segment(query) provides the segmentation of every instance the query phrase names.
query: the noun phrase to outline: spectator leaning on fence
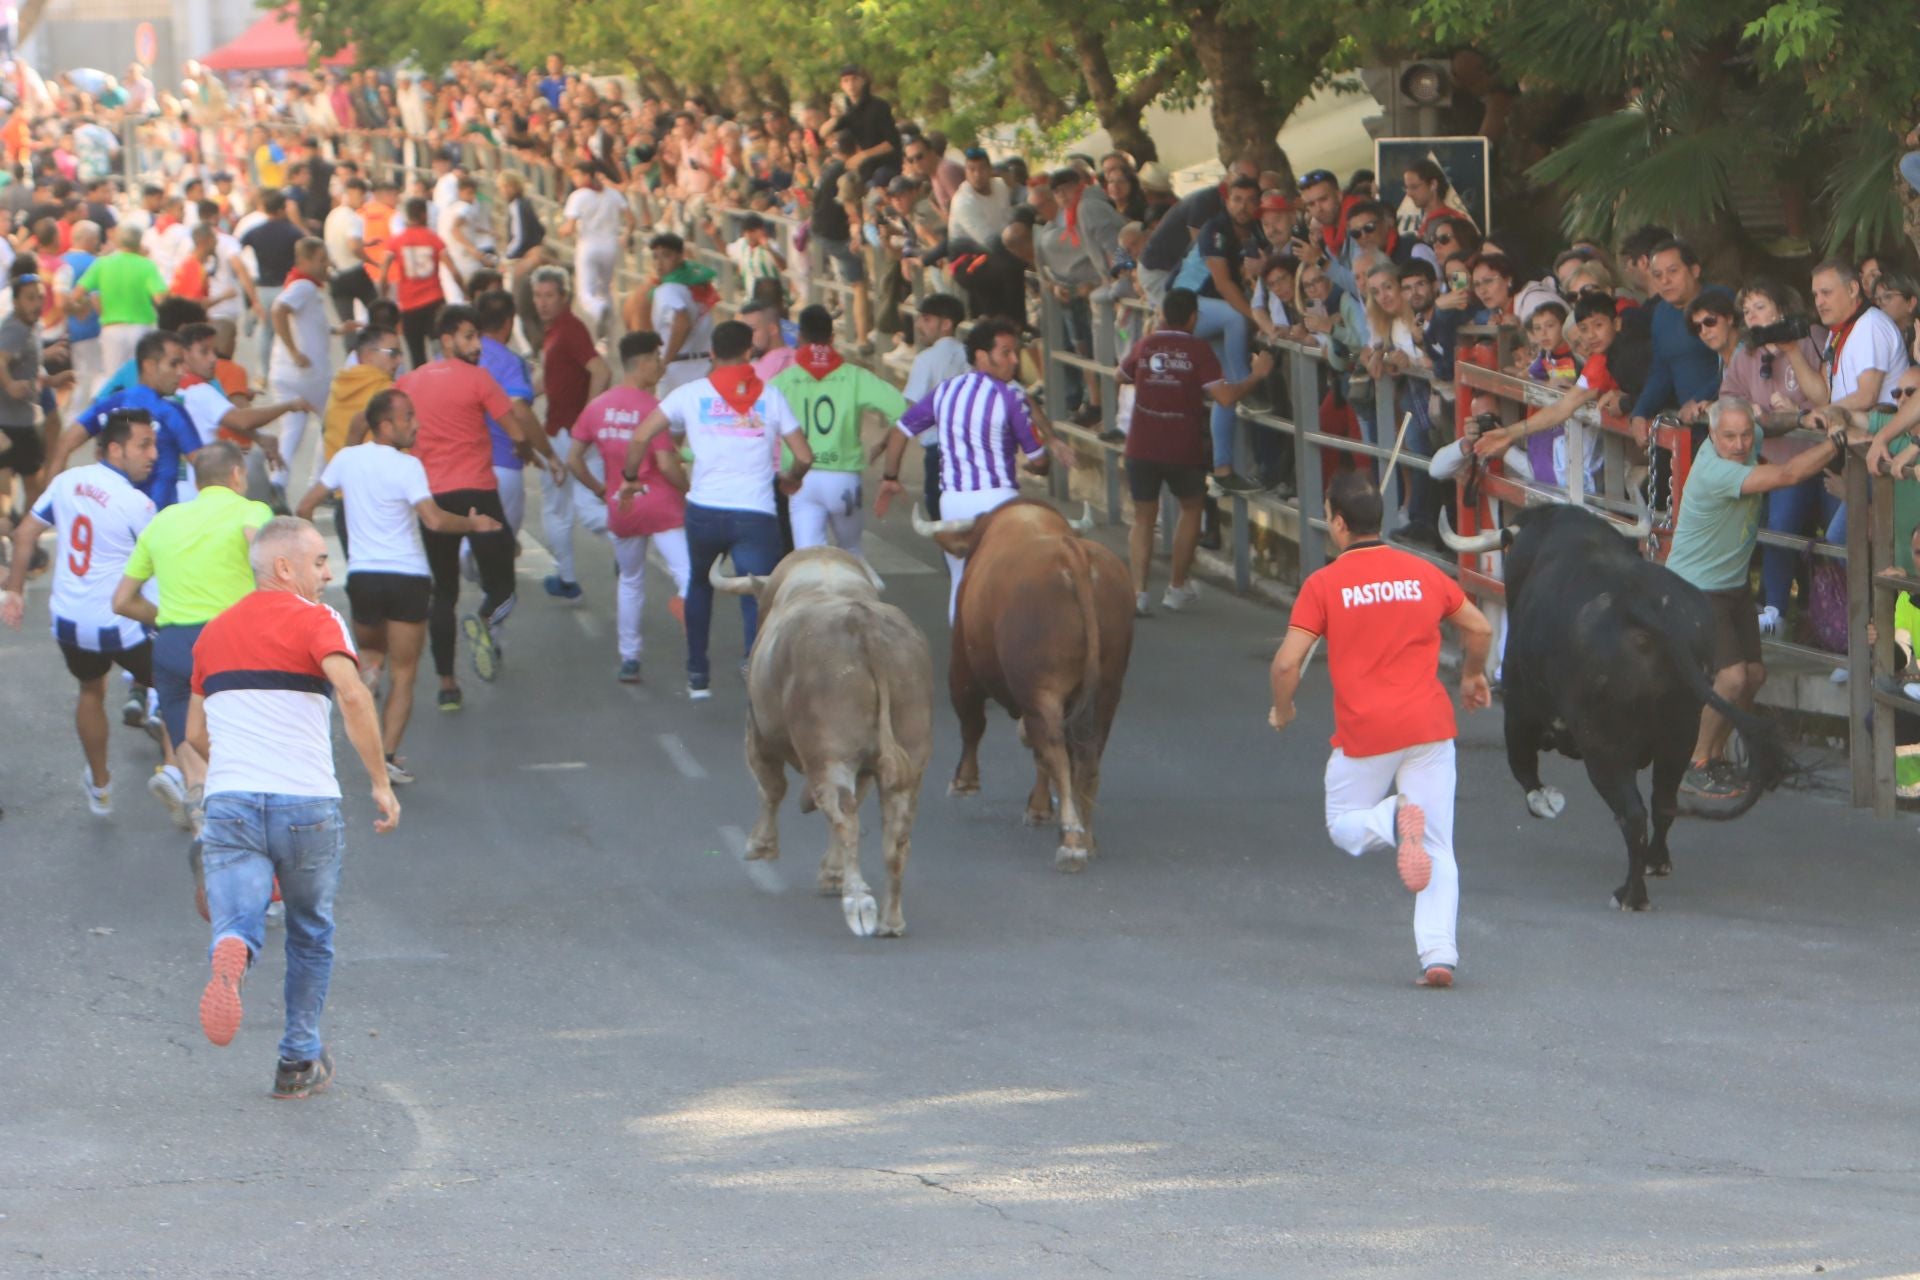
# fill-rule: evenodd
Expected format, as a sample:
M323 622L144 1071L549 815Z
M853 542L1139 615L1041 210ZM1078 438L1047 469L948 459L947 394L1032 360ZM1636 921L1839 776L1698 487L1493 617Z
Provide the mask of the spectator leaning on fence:
M1754 407L1745 400L1729 397L1708 405L1708 438L1693 460L1666 567L1706 594L1714 624L1714 689L1724 700L1750 709L1765 678L1758 620L1750 591L1750 566L1756 541L1763 494L1813 478L1836 454L1832 440L1803 451L1782 464L1759 462ZM1739 800L1751 783L1725 759L1731 723L1708 706L1702 712L1699 734L1682 787L1691 794L1714 802Z
M1726 293L1723 288L1701 284L1701 263L1692 248L1683 241L1670 239L1656 246L1647 257L1647 277L1658 299L1651 304L1648 320L1652 355L1647 380L1632 410L1631 427L1637 440L1647 443L1653 416L1673 411L1683 423L1699 423L1718 394L1721 360L1692 330L1687 322L1692 301L1704 292Z

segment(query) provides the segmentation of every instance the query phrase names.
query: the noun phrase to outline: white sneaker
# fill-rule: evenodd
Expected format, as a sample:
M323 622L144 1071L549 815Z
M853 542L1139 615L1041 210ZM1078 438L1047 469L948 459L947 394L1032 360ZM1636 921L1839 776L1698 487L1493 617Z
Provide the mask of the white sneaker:
M264 924L269 927L284 927L285 917L285 903L277 901L269 903L264 916Z
M110 785L96 787L91 781L91 772L90 768L83 768L82 781L90 813L97 817L111 816L112 811Z
M1182 586L1168 586L1162 598L1162 605L1172 611L1180 611L1196 601L1200 594L1196 584L1190 582Z
M1136 617L1148 617L1152 616L1150 593L1144 591L1136 593L1135 612Z
M158 765L147 783L149 792L168 806L170 816L176 827L184 831L191 829L190 814L184 780L176 766Z
M1776 607L1769 605L1760 609L1758 615L1758 624L1760 633L1764 636L1772 636L1778 634L1782 621L1780 613Z
M396 758L391 758L386 761L387 778L392 786L412 785L416 779L407 766Z

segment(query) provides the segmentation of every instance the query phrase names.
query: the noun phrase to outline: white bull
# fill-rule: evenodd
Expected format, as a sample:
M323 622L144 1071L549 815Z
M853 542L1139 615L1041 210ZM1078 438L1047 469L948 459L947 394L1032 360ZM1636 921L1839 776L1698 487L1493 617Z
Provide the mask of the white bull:
M835 547L814 547L790 553L770 576L729 577L714 569L709 579L717 591L758 596L761 621L749 662L746 757L761 791L762 807L748 844L748 859L778 858L776 811L787 790L786 768L792 767L808 780L800 810L820 809L833 830L817 881L822 894L840 894L848 925L859 936L903 934L902 882L923 775L931 754L931 659L925 638L900 610L879 600L877 576L862 561ZM883 911L878 909L859 867L859 811L869 783L878 781L888 884Z

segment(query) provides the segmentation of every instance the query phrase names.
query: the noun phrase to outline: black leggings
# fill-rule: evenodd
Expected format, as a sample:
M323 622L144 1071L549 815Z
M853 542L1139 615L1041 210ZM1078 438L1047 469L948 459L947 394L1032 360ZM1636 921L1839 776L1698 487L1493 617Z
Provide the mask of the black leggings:
M495 532L471 535L440 533L422 527L422 537L433 583L427 633L437 676L453 675L456 637L456 609L460 588L459 548L463 540L471 541L483 591L479 613L484 618L493 619L514 594L514 535L509 527L497 490L460 490L433 494L433 499L439 507L456 514L485 513L503 526Z
M411 368L419 368L428 362L427 347L428 341L432 336L437 318L443 304L436 301L432 306L401 311L401 329L409 354Z

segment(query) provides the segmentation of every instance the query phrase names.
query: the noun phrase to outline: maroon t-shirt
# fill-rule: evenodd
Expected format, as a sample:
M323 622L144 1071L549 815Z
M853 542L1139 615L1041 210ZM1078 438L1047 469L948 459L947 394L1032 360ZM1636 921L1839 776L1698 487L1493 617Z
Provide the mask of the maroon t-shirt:
M544 387L547 398L546 432L551 436L571 429L586 407L590 385L588 366L598 353L591 336L582 322L569 310L547 325L543 349L544 369Z
M1212 458L1209 422L1211 404L1203 389L1225 377L1209 343L1181 330L1163 329L1142 337L1120 363L1120 375L1135 386L1136 397L1125 449L1126 456L1152 462L1206 467Z

